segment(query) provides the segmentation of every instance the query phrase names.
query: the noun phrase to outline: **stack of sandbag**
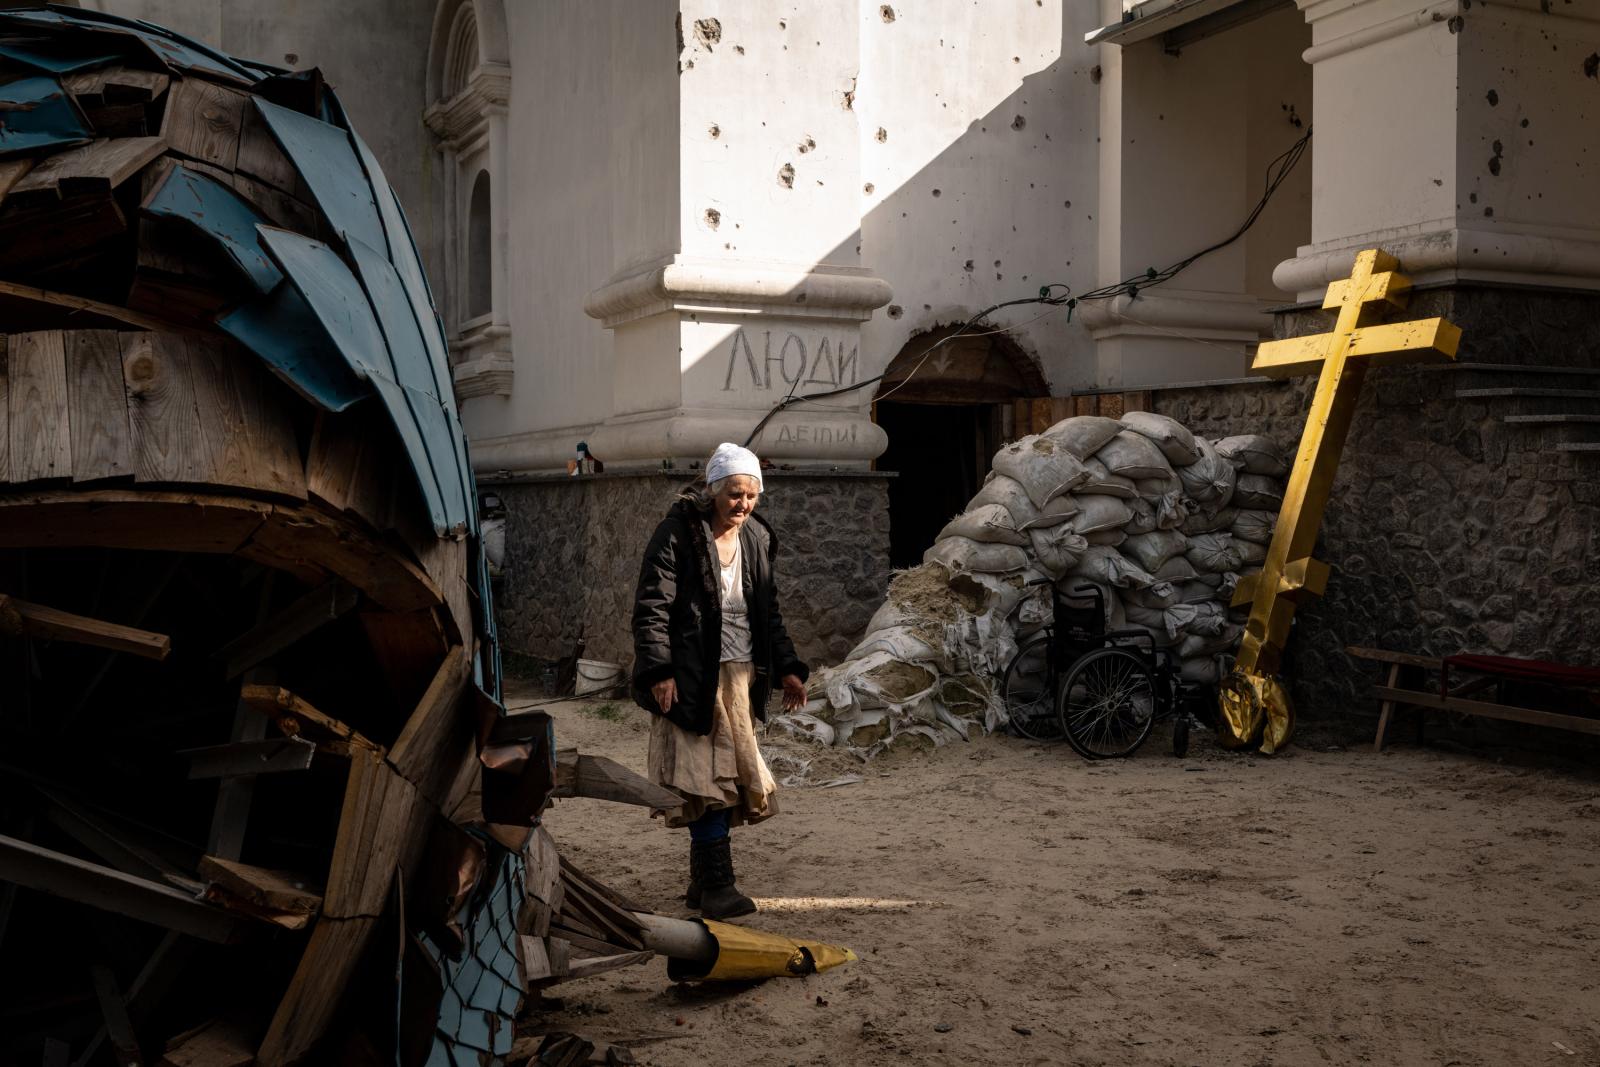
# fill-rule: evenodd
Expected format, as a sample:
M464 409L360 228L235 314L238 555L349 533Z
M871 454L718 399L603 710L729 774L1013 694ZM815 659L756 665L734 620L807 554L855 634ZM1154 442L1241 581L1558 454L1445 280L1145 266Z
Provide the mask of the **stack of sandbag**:
M777 720L788 729L871 757L903 735L940 743L978 728L991 731L1006 718L998 686L1017 644L1050 624L1056 592L1070 597L1091 586L1104 598L1108 629L1142 628L1175 658L1184 681L1218 682L1240 637L1242 613L1227 608L1239 576L1258 570L1272 536L1288 465L1277 443L1255 434L1207 442L1167 416L1134 411L1121 419L1079 415L1005 446L994 457L992 473L964 511L944 526L919 567L895 575L886 602L845 664L815 672L805 712Z

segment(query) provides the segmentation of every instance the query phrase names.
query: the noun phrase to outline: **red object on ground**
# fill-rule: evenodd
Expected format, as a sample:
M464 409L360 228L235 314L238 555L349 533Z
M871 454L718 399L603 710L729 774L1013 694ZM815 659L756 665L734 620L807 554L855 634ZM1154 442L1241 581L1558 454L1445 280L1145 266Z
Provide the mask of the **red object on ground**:
M1600 668L1572 666L1555 662L1488 655L1460 654L1443 658L1446 677L1450 668L1524 680L1571 687L1600 687Z

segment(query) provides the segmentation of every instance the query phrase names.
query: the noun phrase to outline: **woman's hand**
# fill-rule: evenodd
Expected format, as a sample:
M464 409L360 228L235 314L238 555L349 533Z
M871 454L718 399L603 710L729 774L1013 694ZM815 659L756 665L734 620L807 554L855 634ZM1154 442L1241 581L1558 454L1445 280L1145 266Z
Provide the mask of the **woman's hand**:
M670 678L652 685L651 691L659 709L664 714L670 710L676 699L676 686L675 679Z
M782 677L783 697L783 706L786 711L792 712L800 710L806 704L807 700L805 685L797 675L789 674Z

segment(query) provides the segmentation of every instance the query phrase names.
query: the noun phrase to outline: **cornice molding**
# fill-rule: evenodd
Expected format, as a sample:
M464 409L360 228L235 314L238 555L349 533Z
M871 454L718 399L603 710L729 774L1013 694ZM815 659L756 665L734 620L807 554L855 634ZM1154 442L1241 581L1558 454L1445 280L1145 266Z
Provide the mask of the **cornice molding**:
M465 87L450 100L433 103L423 111L424 122L434 134L449 144L455 145L471 139L481 133L490 114L502 112L509 106L511 90L511 73L508 65L496 63L479 65Z
M697 259L673 256L617 277L589 294L584 303L584 311L610 328L666 311L714 311L726 313L864 321L894 296L888 283L867 269L824 264L810 265L769 261Z

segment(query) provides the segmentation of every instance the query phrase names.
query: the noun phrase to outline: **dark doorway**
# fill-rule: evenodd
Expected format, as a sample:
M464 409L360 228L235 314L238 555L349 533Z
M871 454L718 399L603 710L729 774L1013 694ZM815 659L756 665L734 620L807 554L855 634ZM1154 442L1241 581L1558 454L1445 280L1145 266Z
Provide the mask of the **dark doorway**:
M994 453L1012 436L1016 400L1049 395L1036 364L1005 335L994 331L972 332L949 326L912 337L887 367L874 409L876 421L888 435L888 448L876 462L877 468L899 475L889 483L891 564L898 569L917 565L943 525L963 509L987 476Z
M994 404L934 404L885 402L878 404L876 420L889 436L889 446L877 462L878 469L898 472L888 485L890 513L890 562L895 569L916 566L941 528L965 507L988 473L990 460L1000 443L1000 409Z

